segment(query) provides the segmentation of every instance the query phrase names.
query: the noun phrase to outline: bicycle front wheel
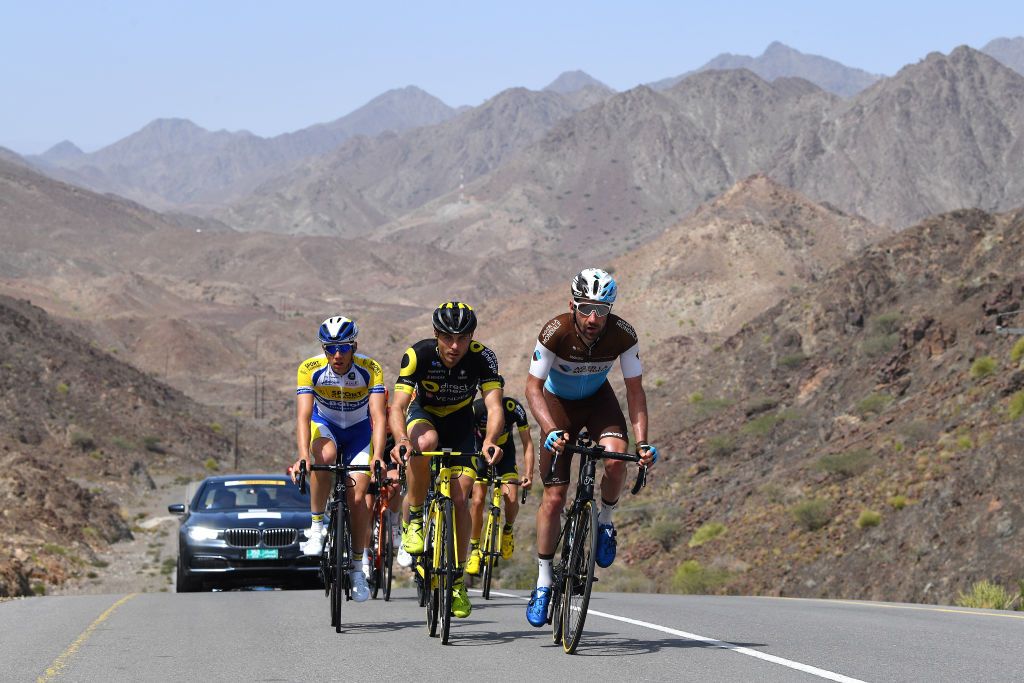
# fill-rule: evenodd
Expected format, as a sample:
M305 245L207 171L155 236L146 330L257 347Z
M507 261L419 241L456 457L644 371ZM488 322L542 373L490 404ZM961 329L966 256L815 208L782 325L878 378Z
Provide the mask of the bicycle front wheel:
M485 600L489 600L491 587L497 556L500 551L500 535L499 516L493 508L488 517L486 531L482 552L483 556L482 579L482 596Z
M453 502L449 499L444 499L442 506L442 520L440 526L439 542L441 543L441 551L439 555L438 586L440 593L440 601L439 608L441 623L441 638L442 644L448 644L452 613L452 595L454 579L457 568L455 549L455 532L453 510Z
M562 642L564 651L569 654L575 652L580 640L587 613L593 583L597 541L597 510L592 501L588 501L577 513L573 522L574 526L567 541L570 546L568 563L566 567L563 587Z
M383 526L381 536L381 553L378 557L378 561L380 566L379 579L379 583L383 591L385 601L390 601L393 572L393 529L391 521L391 511L385 511L383 518Z
M335 615L334 624L337 633L341 633L341 609L346 591L346 568L347 530L344 517L339 506L335 522L333 543L335 552L334 571L331 596L332 604L332 615Z
M436 637L440 606L440 593L437 589L438 574L434 571L436 546L435 541L437 522L437 517L432 507L426 525L425 533L424 552L419 559L422 569L428 632L431 637Z
M383 520L386 510L378 510L380 503L375 501L372 516L373 522L369 547L372 554L369 559L370 575L367 579L371 589L371 599L377 599L381 585L381 567L382 549L381 545L383 534Z

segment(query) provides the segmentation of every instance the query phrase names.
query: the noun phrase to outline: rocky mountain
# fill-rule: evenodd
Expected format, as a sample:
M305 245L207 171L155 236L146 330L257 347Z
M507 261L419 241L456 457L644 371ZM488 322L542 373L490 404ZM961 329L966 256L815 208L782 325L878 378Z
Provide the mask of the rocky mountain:
M589 88L593 88L611 94L615 92L613 89L586 73L580 70L562 72L556 79L546 86L543 90L548 91L555 92L562 95L568 95Z
M453 193L439 198L381 229L382 234L475 252L530 246L539 253L583 253L601 259L643 242L750 174L762 173L816 201L896 229L936 212L965 206L1005 210L1024 203L1024 186L1015 169L1024 129L1024 77L977 51L962 46L947 56L935 54L845 101L801 79L778 79L770 84L747 70L702 72L661 93L644 87L616 95L559 123L540 141L464 189L462 203Z
M3 399L0 403L0 459L5 465L0 480L0 499L4 513L0 518L0 596L29 595L90 570L97 553L111 543L131 537L130 520L120 517L118 495L154 486L151 475L162 473L195 478L213 468L234 466L233 445L221 428L229 418L217 409L198 405L174 389L108 355L30 303L0 296L0 383ZM257 424L247 425L240 444L239 460L254 468L278 467L289 440Z
M48 164L58 165L69 162L86 154L70 140L63 140L45 151L38 159Z
M710 70L747 69L769 82L782 77L804 78L831 93L844 97L850 97L862 91L883 77L855 68L849 67L823 56L804 54L777 41L771 43L760 56L756 57L726 53L719 55L696 70L648 84L655 90L669 89L695 73Z
M992 40L983 47L981 51L1013 69L1019 73L1024 74L1024 37L1019 36L1014 38L1000 38Z
M196 208L225 202L229 198L243 194L267 179L286 172L294 163L306 157L327 152L355 135L376 135L387 130L400 131L445 120L455 114L454 110L422 90L411 86L385 93L353 112L332 122L269 138L263 138L248 132L208 131L185 119L159 119L121 140L90 154L67 154L67 148L55 154L53 149L33 159L46 172L60 179L103 192L112 192L160 209L182 206Z
M495 169L520 150L537 141L549 128L577 111L572 101L554 92L536 92L516 87L501 93L490 100L443 123L394 134L352 140L330 154L308 162L287 176L259 186L251 195L215 215L240 230L341 235L346 236L360 235L377 226L388 222L440 195L459 192L461 186Z
M684 335L662 341L645 359L654 436L670 452L646 498L679 502L679 508L623 510L631 528L619 532L623 563L665 587L677 590L922 602L948 604L982 578L1012 589L1024 573L1017 550L1023 521L1024 468L1019 453L1024 396L1021 337L995 333L997 326L1020 327L1024 282L1018 265L1024 260L1024 212L994 215L972 209L931 218L882 242L759 315L707 354L693 354ZM688 282L666 275L660 286L688 297Z

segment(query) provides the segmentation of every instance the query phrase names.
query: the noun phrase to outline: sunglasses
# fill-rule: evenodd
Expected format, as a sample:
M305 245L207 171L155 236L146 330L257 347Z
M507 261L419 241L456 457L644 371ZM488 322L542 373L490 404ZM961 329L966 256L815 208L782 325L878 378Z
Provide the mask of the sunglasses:
M600 303L583 303L575 302L574 305L577 311L582 315L587 317L594 313L599 317L606 317L610 312L612 305Z
M353 344L332 344L330 345L323 345L323 348L327 356L332 356L339 353L343 354L347 353L353 349Z

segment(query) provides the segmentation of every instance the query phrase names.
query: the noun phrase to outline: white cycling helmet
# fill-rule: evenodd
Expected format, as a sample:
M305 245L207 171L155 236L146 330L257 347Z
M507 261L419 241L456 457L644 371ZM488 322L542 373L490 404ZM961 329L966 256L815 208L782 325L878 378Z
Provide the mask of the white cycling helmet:
M585 299L610 304L614 304L617 293L617 286L613 277L607 272L601 269L593 268L588 268L583 270L574 277L571 286L571 292L574 299Z
M318 335L319 341L323 344L327 344L350 343L356 340L358 333L358 328L355 322L343 316L335 316L324 320L319 328Z

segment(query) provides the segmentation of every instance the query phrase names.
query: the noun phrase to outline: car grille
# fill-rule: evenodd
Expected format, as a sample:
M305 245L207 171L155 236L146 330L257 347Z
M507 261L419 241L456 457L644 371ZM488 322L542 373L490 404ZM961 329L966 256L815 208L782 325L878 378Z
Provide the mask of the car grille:
M256 547L260 545L261 535L264 547L285 547L294 543L298 535L298 530L293 528L272 528L263 530L250 528L238 528L225 530L225 539L228 545L236 547Z

